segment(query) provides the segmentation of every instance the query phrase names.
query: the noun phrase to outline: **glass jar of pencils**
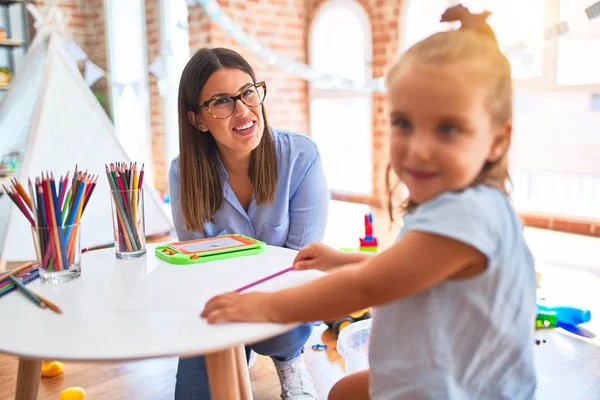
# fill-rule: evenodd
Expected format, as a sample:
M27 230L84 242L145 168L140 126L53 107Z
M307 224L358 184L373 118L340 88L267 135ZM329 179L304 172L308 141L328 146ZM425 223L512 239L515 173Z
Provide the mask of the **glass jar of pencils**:
M143 189L129 190L117 190L113 189L111 192L112 217L115 248L116 257L120 259L130 259L142 256L146 253L145 226L144 209L144 196Z
M36 254L37 261L39 266L39 276L42 283L57 284L67 282L80 276L81 275L80 248L80 223L79 222L70 225L58 226L34 226L31 228Z

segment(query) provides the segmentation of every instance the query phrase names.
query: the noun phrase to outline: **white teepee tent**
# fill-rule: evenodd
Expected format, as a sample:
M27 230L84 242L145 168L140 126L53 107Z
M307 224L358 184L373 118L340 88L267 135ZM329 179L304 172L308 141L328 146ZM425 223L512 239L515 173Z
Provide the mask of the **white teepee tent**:
M14 78L13 82L0 107L0 155L16 150L24 155L14 176L21 182L26 184L28 177L39 176L42 171L52 171L57 177L70 171L72 175L76 163L78 168L100 176L82 219L81 234L81 247L106 245L113 242L111 208L108 182L104 169L106 163L129 160L127 155L115 136L112 123L86 84L77 68L67 55L61 45L60 17L56 10L52 10L42 25L22 62L22 66ZM6 195L0 197L0 258L4 261L17 261L34 259L35 255L30 227L26 219ZM158 195L148 182L144 180L146 235L166 234L172 230L171 223L162 206Z

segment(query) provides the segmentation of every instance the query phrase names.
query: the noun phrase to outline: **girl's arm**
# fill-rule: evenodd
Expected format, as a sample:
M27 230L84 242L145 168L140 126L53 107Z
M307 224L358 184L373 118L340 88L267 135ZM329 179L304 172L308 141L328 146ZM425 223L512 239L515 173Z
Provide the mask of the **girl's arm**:
M462 242L439 235L415 231L411 231L389 249L373 257L363 265L340 268L324 277L304 285L273 293L228 294L216 297L208 302L202 314L209 322L242 321L297 322L333 319L366 307L380 305L402 297L406 297L426 290L457 275L471 276L481 272L486 268L487 258L480 251Z

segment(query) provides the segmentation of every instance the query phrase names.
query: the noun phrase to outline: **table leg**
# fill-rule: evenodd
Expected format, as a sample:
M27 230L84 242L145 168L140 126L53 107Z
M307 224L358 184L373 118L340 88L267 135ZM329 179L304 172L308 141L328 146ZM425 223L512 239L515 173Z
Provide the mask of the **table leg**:
M206 359L211 396L212 400L241 400L239 383L238 370L236 358L236 347L221 351L207 354Z
M246 358L245 345L240 345L235 349L236 355L236 359L238 378L239 386L240 390L241 400L252 400L253 397L247 360Z
M42 360L19 358L16 393L15 400L37 400L41 373L41 368Z

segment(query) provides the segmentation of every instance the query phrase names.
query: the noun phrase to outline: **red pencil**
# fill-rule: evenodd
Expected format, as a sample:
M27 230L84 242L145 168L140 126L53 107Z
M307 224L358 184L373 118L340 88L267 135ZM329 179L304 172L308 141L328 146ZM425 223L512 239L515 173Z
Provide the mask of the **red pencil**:
M144 163L143 163L140 171L140 175L138 185L138 189L141 189L142 187L143 180L144 174Z
M15 204L27 219L28 219L32 226L36 225L27 207L17 192L15 192L11 193L3 184L4 189L9 197Z

